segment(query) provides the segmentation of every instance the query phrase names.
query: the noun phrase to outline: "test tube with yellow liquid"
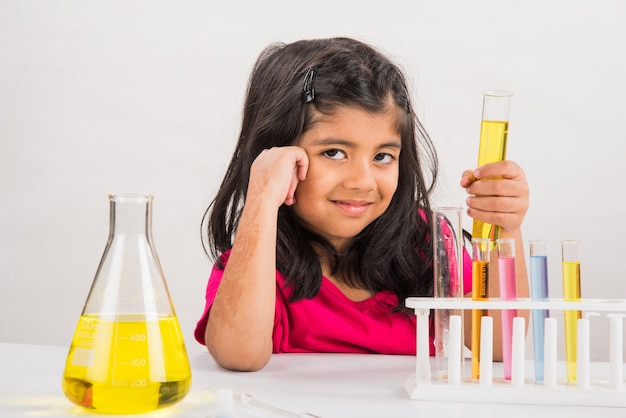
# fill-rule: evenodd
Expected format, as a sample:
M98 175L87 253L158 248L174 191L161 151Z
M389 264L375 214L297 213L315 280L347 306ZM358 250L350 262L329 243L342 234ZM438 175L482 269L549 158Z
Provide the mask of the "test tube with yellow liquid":
M576 240L567 240L561 242L562 246L562 268L563 290L563 299L567 301L575 301L580 300L581 296L580 277L580 258L579 253L580 245L580 241ZM564 311L565 344L566 352L566 363L567 381L571 383L575 383L577 379L577 345L578 333L577 331L578 321L581 317L581 311L577 310Z
M472 239L473 252L472 257L472 300L488 300L488 288L489 266L491 242L488 238L476 238ZM472 365L472 379L479 379L480 363L480 351L481 325L482 317L488 314L487 309L472 309L472 337L471 341Z
M500 90L491 90L484 93L478 157L478 167L490 163L504 160L506 156L507 139L508 133L510 100L513 94L512 92ZM472 234L472 238L487 238L494 242L499 238L499 227L475 219L473 223Z

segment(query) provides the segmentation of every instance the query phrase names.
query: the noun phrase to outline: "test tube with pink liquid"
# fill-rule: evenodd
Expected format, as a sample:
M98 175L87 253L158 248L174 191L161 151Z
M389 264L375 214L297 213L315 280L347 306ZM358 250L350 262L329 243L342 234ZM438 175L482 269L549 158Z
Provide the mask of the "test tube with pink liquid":
M517 300L517 295L515 257L515 239L511 238L502 238L496 240L496 244L498 260L498 274L501 300ZM517 315L517 309L503 310L501 312L502 342L502 352L504 373L504 377L507 381L511 379L511 375L513 332L513 320Z

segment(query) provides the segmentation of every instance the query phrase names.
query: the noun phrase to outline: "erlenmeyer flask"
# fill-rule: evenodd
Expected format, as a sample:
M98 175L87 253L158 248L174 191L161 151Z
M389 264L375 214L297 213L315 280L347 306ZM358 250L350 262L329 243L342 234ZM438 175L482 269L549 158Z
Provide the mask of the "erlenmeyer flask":
M110 199L110 230L107 244L75 331L67 359L62 384L64 393L72 402L95 412L124 414L146 412L178 402L188 393L191 385L191 372L184 342L178 321L154 246L151 232L152 196L143 194L111 194Z

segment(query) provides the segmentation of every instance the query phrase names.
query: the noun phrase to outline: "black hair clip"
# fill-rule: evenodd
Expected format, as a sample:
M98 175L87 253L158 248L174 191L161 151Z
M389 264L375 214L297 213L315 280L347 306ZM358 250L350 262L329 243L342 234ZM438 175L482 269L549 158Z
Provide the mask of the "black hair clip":
M307 70L304 78L304 82L302 95L302 99L304 103L308 103L312 102L315 98L315 91L314 84L317 70L317 66L314 66Z

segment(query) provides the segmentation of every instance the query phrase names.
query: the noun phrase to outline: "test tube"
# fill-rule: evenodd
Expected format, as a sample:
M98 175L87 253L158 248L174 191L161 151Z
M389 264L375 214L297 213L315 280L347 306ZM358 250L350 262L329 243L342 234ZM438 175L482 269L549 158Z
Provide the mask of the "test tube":
M491 90L483 93L483 104L478 157L478 167L485 164L504 160L506 157L506 153L509 119L509 112L510 102L513 92L498 90ZM498 226L493 225L477 220L473 220L472 237L477 238L488 238L494 242L499 236L500 230Z
M548 290L547 247L547 241L543 240L534 240L529 241L530 247L530 290L532 300L548 300ZM532 310L533 337L535 380L542 383L544 379L544 353L545 319L549 317L549 310Z
M500 298L503 300L517 300L516 272L515 239L511 238L505 239L497 239L496 244L498 259L498 271L500 291ZM513 338L513 321L517 314L517 309L502 309L501 314L502 340L502 352L504 372L504 377L507 381L511 379L512 343Z
M580 279L580 260L579 255L580 241L576 240L565 240L561 242L562 246L562 269L563 291L563 297L565 301L575 301L580 300L581 296ZM577 378L577 323L581 316L581 310L565 310L564 316L566 359L567 381L571 383L575 383Z
M308 413L296 413L279 408L259 401L249 394L242 394L234 392L230 389L222 389L208 386L204 386L210 392L216 400L216 418L229 418L239 416L240 411L246 416L274 417L279 418L319 418L318 416Z
M463 298L462 261L462 236L461 217L462 209L458 207L442 207L433 209L432 220L434 287L434 298ZM434 314L435 332L434 338L435 352L435 370L433 374L435 379L448 379L448 358L450 351L450 317L457 314L463 319L463 310L437 309Z
M232 389L228 389L218 388L216 391L216 409L215 418L235 418L234 407L234 394Z
M488 289L489 267L491 240L484 238L472 238L472 300L488 300ZM479 379L480 375L480 357L481 323L482 317L488 314L487 309L472 309L472 332L471 348L472 356L472 379Z

